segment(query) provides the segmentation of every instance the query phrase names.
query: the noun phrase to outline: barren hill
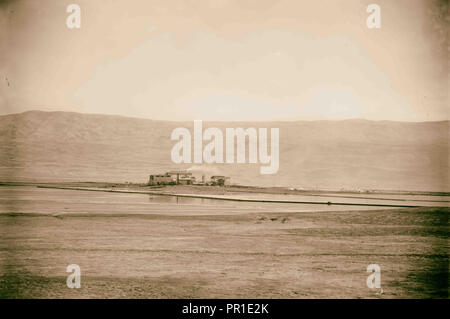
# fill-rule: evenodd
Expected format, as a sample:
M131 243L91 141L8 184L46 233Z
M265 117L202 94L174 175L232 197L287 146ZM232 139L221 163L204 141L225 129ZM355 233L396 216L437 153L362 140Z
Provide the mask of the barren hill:
M357 189L382 189L448 191L448 147L449 121L413 123L402 122L355 120L333 121L259 122L204 122L202 127L221 127L225 133L225 127L278 127L280 131L280 169L276 175L259 175L260 164L217 164L213 165L173 164L170 158L170 151L175 142L170 140L171 131L178 126L192 129L193 122L171 122L116 116L58 112L31 111L23 113L0 116L0 181L77 181L146 182L148 174L163 172L170 169L191 169L194 173L219 174L231 176L232 182L248 185L302 187L306 188Z

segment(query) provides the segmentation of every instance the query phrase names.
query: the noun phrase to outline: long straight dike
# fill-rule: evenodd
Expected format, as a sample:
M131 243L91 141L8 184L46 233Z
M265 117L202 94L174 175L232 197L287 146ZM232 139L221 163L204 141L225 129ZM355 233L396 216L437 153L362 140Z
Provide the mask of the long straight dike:
M182 197L191 198L231 201L242 202L251 202L274 203L304 204L325 205L363 206L384 207L410 208L429 207L431 206L415 205L387 204L365 203L339 202L323 201L304 201L286 200L264 199L240 198L234 197L213 195L185 194L175 194L160 192L129 190L120 190L101 188L75 187L54 186L42 185L37 185L36 187L40 188L61 189L66 190L89 191L106 192L119 193L142 194L164 196ZM441 206L432 206L436 208Z

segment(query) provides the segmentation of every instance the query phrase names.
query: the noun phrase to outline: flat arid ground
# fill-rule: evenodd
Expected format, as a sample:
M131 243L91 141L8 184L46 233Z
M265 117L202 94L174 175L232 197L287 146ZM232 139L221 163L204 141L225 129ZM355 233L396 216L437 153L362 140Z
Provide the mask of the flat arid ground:
M304 205L180 199L169 196L162 199L150 195L110 193L38 188L29 186L0 186L0 298L439 298L448 298L448 214L449 208L374 208L366 210L362 207L350 208L330 206L325 209L316 209ZM81 269L81 289L69 289L66 285L66 266L77 263ZM381 268L381 289L369 289L366 284L368 264L378 264Z

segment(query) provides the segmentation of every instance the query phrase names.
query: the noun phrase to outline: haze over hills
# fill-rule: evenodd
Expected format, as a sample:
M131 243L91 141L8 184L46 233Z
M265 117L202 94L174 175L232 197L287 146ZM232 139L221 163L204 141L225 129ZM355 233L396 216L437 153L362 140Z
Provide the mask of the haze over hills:
M262 122L203 122L203 128L218 127L225 133L225 128L276 127L280 128L280 169L276 175L259 175L260 164L173 164L169 154L175 142L170 139L171 131L177 127L186 127L192 131L193 122L173 122L105 115L58 112L29 111L24 113L0 116L0 181L75 181L146 182L150 173L162 173L171 169L188 169L198 174L230 176L233 183L246 185L338 189L375 189L449 191L448 176L449 169L448 152L449 121L412 123L402 122L358 120L328 121Z

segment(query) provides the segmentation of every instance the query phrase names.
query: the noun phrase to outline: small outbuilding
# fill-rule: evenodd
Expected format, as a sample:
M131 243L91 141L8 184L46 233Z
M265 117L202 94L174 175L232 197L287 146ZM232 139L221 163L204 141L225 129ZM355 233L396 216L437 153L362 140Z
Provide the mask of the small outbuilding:
M211 176L211 184L214 185L221 186L228 185L229 183L230 178L225 176L219 176L215 175L217 176Z
M149 178L148 185L152 185L150 186L157 185L166 185L170 184L175 183L172 177L172 176L167 173L166 174L154 175L150 175Z

